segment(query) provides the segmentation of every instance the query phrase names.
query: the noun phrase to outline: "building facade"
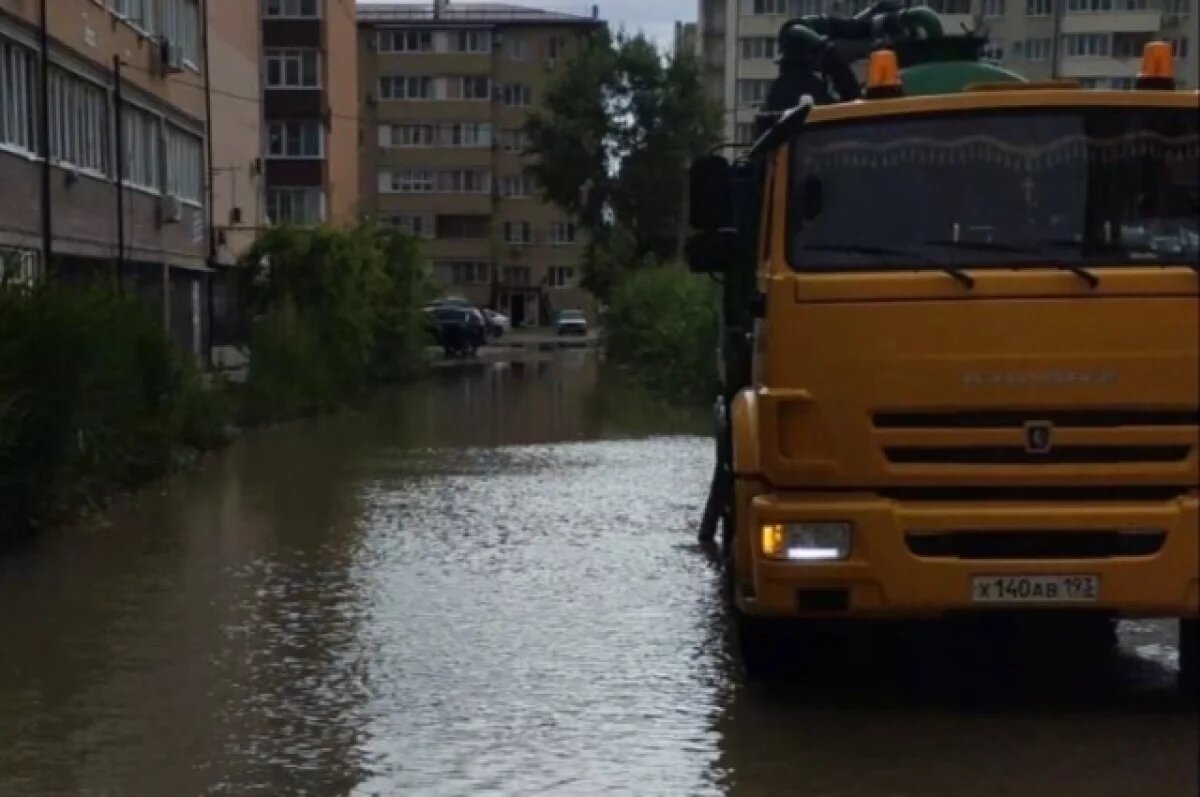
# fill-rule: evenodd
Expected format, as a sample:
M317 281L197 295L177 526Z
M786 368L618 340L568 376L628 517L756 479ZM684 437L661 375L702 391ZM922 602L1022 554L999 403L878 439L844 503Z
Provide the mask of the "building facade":
M508 313L516 326L546 324L555 310L587 302L579 284L584 241L574 222L561 210L540 201L532 179L523 128L557 68L580 40L602 25L596 13L575 15L507 5L462 6L437 0L433 3L359 6L359 62L364 152L361 177L365 212L422 238L438 281L447 292Z
M230 119L227 104L210 104L208 63L211 47L243 64L257 64L257 43L236 32L257 22L255 10L238 10L235 4L213 4L218 36L209 31L202 0L0 0L0 186L0 258L7 281L32 281L43 278L69 283L100 280L140 297L161 316L177 345L199 357L205 352L210 310L210 265L219 260L208 169L210 128L217 131ZM233 129L220 145L224 155L250 164L261 148L258 126L251 120ZM233 200L223 193L222 205Z
M265 213L268 224L350 224L359 217L356 21L353 0L260 0L262 17L262 83L265 124Z
M1161 36L1175 43L1177 76L1183 88L1197 87L1197 0L929 0L925 4L942 14L946 31L983 30L990 37L984 56L1033 80L1064 78L1079 80L1084 86L1097 88L1130 86L1138 70L1144 42ZM725 133L729 140L751 141L755 114L777 72L776 41L780 27L790 18L813 14L855 15L870 4L864 0L699 0L698 39L708 92L724 107Z

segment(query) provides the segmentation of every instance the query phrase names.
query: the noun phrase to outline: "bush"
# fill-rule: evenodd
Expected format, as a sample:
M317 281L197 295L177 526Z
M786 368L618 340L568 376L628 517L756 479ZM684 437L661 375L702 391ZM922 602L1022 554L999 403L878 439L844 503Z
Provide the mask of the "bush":
M169 470L183 447L206 448L221 444L226 423L225 407L201 385L199 374L175 352L160 323L136 300L119 298L107 292L45 288L33 291L0 290L0 539L19 533L117 490L130 488Z
M605 346L608 355L656 393L681 402L707 401L711 399L717 384L716 353L718 338L718 293L715 284L705 278L696 276L677 266L644 268L628 274L614 288L604 319Z
M424 335L420 308L432 294L428 271L414 240L391 228L366 224L351 230L327 228L276 228L267 232L246 256L239 293L244 325L252 330L250 375L247 390L247 413L251 421L282 419L331 407L376 381L390 381L409 376L424 366Z

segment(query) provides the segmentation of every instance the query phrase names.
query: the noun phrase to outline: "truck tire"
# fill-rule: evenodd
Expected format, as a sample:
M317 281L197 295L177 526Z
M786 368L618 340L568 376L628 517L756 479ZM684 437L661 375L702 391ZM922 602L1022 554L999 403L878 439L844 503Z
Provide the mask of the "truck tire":
M736 639L742 674L745 680L750 683L769 681L777 671L779 663L779 651L776 637L768 623L734 609L733 613Z
M1184 695L1185 699L1196 700L1199 685L1197 669L1200 656L1200 627L1196 618L1179 620L1179 672L1178 676L1180 688Z

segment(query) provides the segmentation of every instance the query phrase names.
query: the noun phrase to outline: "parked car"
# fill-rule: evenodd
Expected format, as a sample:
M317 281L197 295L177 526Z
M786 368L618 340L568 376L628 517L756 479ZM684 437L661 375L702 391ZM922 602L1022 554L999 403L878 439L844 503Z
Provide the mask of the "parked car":
M436 343L442 347L447 357L462 356L474 356L479 347L487 344L487 325L481 312L473 307L449 306L429 306L425 310Z
M557 334L561 336L570 335L585 336L588 332L588 324L585 316L581 310L568 309L560 311L557 316L555 324Z
M511 319L506 315L494 310L485 308L482 312L487 323L489 333L494 337L499 338L511 330Z

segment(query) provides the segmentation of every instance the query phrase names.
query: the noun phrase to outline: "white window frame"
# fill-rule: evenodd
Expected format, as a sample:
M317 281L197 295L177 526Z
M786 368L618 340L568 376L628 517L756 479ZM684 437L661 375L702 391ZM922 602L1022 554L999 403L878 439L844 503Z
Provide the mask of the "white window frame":
M381 101L402 102L415 102L430 101L436 98L436 81L432 76L424 75L389 74L380 76L378 86L378 96Z
M532 89L528 83L509 83L503 85L501 92L503 104L507 107L512 108L526 108L532 106Z
M36 157L38 150L37 100L38 94L38 81L37 52L13 40L0 35L0 150L16 152L29 157Z
M1029 17L1037 18L1052 16L1054 7L1054 0L1025 0L1024 16Z
M200 51L200 0L162 0L162 35L167 41L182 48L184 65L195 72L199 72L202 59Z
M529 57L530 51L529 42L524 36L517 34L509 34L504 41L504 51L505 55L509 60L516 61L526 61Z
M764 103L769 93L772 81L768 79L742 78L737 81L737 101L740 106L752 106Z
M381 172L379 184L381 193L410 194L424 194L433 193L435 188L436 175L434 171L428 169L410 168L387 170Z
M447 52L461 54L488 54L492 53L493 35L489 29L481 28L466 29L450 31L446 38Z
M450 194L491 194L491 173L486 168L469 168L447 169L437 171L435 189L437 193Z
M322 18L321 0L262 0L262 14L265 19L318 19ZM313 12L307 12L303 10L306 5L313 8Z
M768 36L749 36L740 38L739 54L742 60L770 60L775 58L777 54L777 38Z
M981 15L985 18L1002 18L1006 16L1007 9L1006 6L1006 0L982 0L981 7Z
M157 195L161 192L163 183L162 165L162 116L137 105L125 102L121 114L122 137L124 149L122 161L123 169L122 184L130 188Z
M547 285L551 288L564 289L573 287L578 284L577 269L575 266L569 266L557 265L555 266L550 266L547 271Z
M376 49L381 53L397 55L412 54L425 54L434 52L434 36L432 31L420 29L390 29L377 32Z
M518 246L528 246L534 244L533 225L530 221L505 221L502 226L503 232L503 239L506 244Z
M267 189L266 204L268 218L272 225L292 224L299 226L317 225L324 222L326 215L326 204L324 191L318 186L274 186ZM290 207L287 214L280 213L279 202L286 197ZM304 205L297 221L295 212L297 200ZM289 218L282 218L285 214Z
M500 195L506 199L529 199L534 191L530 175L526 174L520 174L500 177Z
M518 128L508 128L501 131L499 141L502 149L505 153L520 155L525 153L530 143L528 136L525 130Z
M325 157L325 136L324 125L320 120L306 119L289 119L287 120L274 120L267 123L267 157L273 160L319 160ZM315 130L316 152L308 150L307 144L313 141L312 134ZM297 152L291 145L297 141L298 136L300 145Z
M1114 4L1112 0L1066 0L1066 9L1068 13L1103 13L1113 11Z
M1064 58L1111 58L1113 51L1113 35L1108 33L1072 33L1063 35Z
M570 222L555 221L550 223L547 240L548 243L553 246L571 246L578 243L578 231L577 227L574 223Z
M319 90L323 88L323 54L319 48L268 48L263 51L264 68L263 81L264 88L271 90ZM270 80L272 64L278 64L280 81L276 82ZM306 66L312 66L315 83L305 83ZM287 78L290 65L296 66L298 82L293 82Z
M50 106L50 145L52 162L84 174L105 178L109 175L110 108L107 88L58 65L51 64L49 76Z
M154 30L154 21L153 14L154 4L153 0L108 0L108 7L113 15L126 24L148 34L152 34Z
M203 207L204 177L204 142L201 136L171 123L166 123L163 128L164 132L164 140L166 183L166 192L185 203L198 207Z
M766 16L775 15L787 15L789 12L789 0L745 0L743 8L744 15Z

